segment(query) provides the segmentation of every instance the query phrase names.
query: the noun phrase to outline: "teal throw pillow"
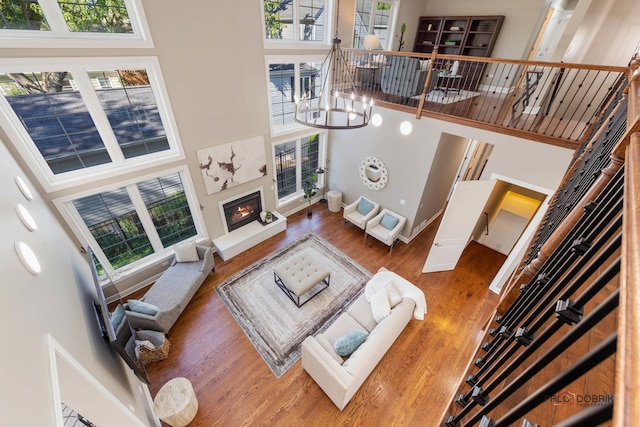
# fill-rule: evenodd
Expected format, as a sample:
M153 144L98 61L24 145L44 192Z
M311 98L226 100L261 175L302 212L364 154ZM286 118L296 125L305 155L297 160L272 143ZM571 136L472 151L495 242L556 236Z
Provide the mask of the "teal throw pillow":
M365 331L361 330L357 330L349 333L346 335L337 339L334 344L334 349L339 356L346 357L352 354L366 339L369 334Z
M364 216L368 214L373 208L374 207L373 203L364 198L361 198L358 204L357 210L360 214Z
M141 301L133 299L129 299L128 304L129 310L143 314L146 314L152 316L156 315L159 311L158 307L154 305Z
M116 330L118 326L124 318L125 314L125 312L124 307L120 304L119 303L115 310L111 313L110 318L111 323Z
M400 220L396 217L387 213L386 212L383 216L382 220L380 221L380 225L384 227L389 230L390 230L394 229L397 225L399 221Z

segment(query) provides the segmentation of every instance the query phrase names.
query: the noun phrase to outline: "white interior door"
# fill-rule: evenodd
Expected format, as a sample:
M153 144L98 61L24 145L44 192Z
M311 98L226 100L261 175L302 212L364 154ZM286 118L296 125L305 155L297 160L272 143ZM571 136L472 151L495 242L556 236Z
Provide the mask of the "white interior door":
M478 219L483 212L486 204L496 183L496 180L483 180L481 181L461 181L457 182L446 209L435 237L434 241L423 268L423 273L450 270L454 269L464 249L472 234Z

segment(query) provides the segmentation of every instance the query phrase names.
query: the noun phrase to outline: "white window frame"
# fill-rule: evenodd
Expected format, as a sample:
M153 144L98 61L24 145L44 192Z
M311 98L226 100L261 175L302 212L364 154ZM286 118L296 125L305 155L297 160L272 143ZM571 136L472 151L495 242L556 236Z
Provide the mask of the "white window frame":
M325 0L325 5L326 9L325 14L326 18L325 27L325 32L323 40L315 41L307 41L299 40L299 31L294 30L294 40L288 40L268 39L266 36L266 26L264 14L264 0L260 0L260 11L262 32L263 44L265 49L325 49L330 45L333 38L334 26L334 0ZM293 0L293 22L299 22L299 6L300 0Z
M296 85L294 89L294 96L300 97L300 69L299 65L303 63L323 63L327 55L295 55L277 56L267 55L265 58L265 68L267 91L266 91L269 116L270 136L277 136L300 131L308 127L296 122L289 125L278 126L274 127L273 120L273 113L270 86L270 79L269 68L270 64L294 64L294 81ZM324 64L324 68L322 71L322 78L328 73L327 64Z
M30 30L14 30L0 29L0 47L38 48L38 47L55 48L148 48L154 47L149 28L142 5L142 0L124 0L132 27L133 34L72 32L69 30L56 0L37 0L50 27L50 31Z
M88 58L48 58L0 59L0 73L15 72L36 72L56 70L70 71L101 136L113 162L57 174L53 173L33 141L4 96L0 95L0 123L9 138L31 168L45 190L50 192L77 186L80 179L85 183L113 177L145 168L161 165L185 158L185 154L181 143L165 86L158 59L154 57ZM101 105L87 72L91 71L125 69L142 69L146 69L170 148L166 150L141 156L125 159L120 149L108 119Z
M371 34L372 28L375 21L375 15L378 3L387 3L391 4L391 10L389 18L388 36L386 45L381 45L381 50L394 51L395 33L395 29L397 25L397 19L399 8L399 0L372 0L372 8L370 12L370 20L367 24L367 34ZM354 12L354 26L356 22L355 16L358 12L357 8Z
M275 190L274 195L277 209L278 208L303 198L305 193L302 188L301 151L301 139L314 135L319 135L318 167L325 168L325 174L319 175L317 184L321 192L326 184L325 179L326 175L326 157L328 134L327 130L315 129L310 131L293 137L283 138L272 142L271 156L272 166L274 173L274 182ZM277 173L275 157L276 146L279 144L296 141L296 191L293 193L281 199L278 197L277 180Z
M53 200L54 204L71 229L78 240L84 245L89 245L93 250L94 254L104 269L106 274L114 283L161 261L174 253L174 245L165 249L162 243L137 186L138 183L174 173L180 173L182 182L197 233L188 239L194 239L198 242L209 240L205 231L204 221L193 183L187 166L181 166L168 169L123 181L103 186ZM121 187L126 187L130 196L131 201L142 223L153 249L154 253L141 259L131 263L117 270L113 269L110 263L73 204L74 200Z

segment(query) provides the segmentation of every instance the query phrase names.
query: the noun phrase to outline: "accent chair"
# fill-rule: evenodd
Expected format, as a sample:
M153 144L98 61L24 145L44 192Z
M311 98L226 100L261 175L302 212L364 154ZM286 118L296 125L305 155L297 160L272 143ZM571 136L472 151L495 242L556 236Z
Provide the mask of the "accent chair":
M343 216L345 223L348 221L354 224L363 230L365 230L367 222L379 212L381 205L364 197L360 196L356 201L346 206L343 211Z
M391 252L404 227L406 222L406 218L388 209L385 208L373 218L367 222L365 232L365 238L370 235L389 246Z

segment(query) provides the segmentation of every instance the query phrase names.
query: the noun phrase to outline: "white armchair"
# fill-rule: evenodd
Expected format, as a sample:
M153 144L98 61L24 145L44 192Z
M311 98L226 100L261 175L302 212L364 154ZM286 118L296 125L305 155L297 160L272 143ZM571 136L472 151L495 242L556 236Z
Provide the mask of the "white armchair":
M395 243L403 229L406 222L406 218L385 208L373 218L367 222L365 232L365 238L370 235L386 244L390 246L390 254Z
M367 222L377 214L380 209L380 204L360 196L356 201L346 206L343 211L343 215L345 222L349 221L365 231Z

